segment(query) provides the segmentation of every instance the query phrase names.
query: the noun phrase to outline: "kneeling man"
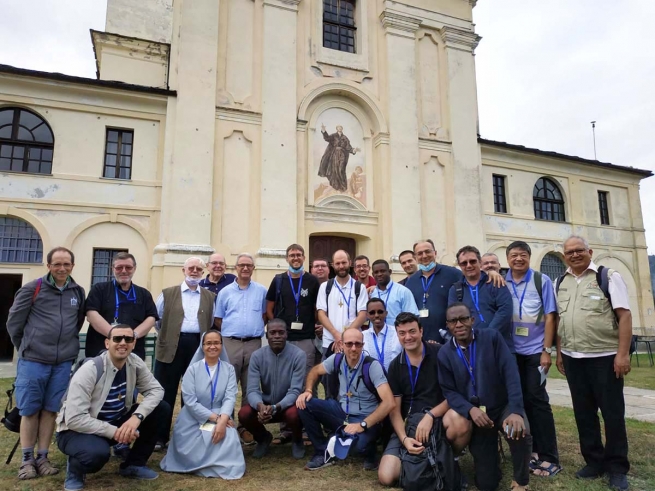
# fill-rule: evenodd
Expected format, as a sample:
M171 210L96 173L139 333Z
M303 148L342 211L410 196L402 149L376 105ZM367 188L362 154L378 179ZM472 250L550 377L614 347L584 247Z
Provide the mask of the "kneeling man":
M423 453L435 420L440 417L447 437L456 456L460 453L468 443L471 435L471 422L450 408L442 393L438 378L438 355L441 345L433 343L426 343L423 339L423 330L417 315L405 311L396 317L395 328L403 351L391 362L387 378L396 402L390 414L391 422L395 431L386 448L379 467L378 476L381 484L391 486L398 481L401 471L400 450L404 446L411 455ZM404 422L411 414L424 413L423 418L419 424L414 438L407 436Z
M532 445L532 440L524 410L521 385L516 362L500 333L491 329L472 330L474 320L468 307L462 303L454 303L446 311L446 323L453 338L440 349L438 356L440 385L449 405L460 415L472 419L474 426L469 448L474 461L475 483L480 491L495 491L502 477L498 463L497 432L503 432L508 442L512 457L514 476L511 487L512 491L526 491L529 481L529 463Z
M358 436L353 443L353 450L365 454L364 470L373 470L377 469L376 442L380 432L381 423L394 407L394 400L382 367L379 362L363 354L363 334L358 328L348 328L342 333L341 338L345 350L344 354L334 354L310 371L305 384L305 391L298 398L296 404L299 409L302 422L314 448L314 455L304 468L308 470L317 470L334 463L325 459L325 452L328 442L321 425L329 432L335 432L345 424L344 433ZM321 376L334 373L338 374L339 388L339 398L324 400L312 397L313 388ZM338 356L340 363L335 362Z
M107 351L86 362L77 370L72 378L57 420L57 441L59 449L68 457L65 491L82 490L86 474L98 472L109 460L111 446L117 443L133 444L125 461L119 466L119 474L126 477L150 480L158 478L158 474L147 467L146 463L153 452L157 437L157 430L170 416L170 406L163 400L164 390L151 373L144 361L132 353L135 343L134 331L129 325L119 324L111 329L105 342ZM135 387L144 397L141 403L136 404L134 399Z

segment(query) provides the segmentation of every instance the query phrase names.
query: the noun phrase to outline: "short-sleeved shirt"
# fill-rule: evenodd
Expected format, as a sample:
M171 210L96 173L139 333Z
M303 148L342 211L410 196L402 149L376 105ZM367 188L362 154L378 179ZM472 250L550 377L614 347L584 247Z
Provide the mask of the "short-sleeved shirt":
M296 341L315 338L316 310L316 303L320 284L314 276L306 272L300 278L291 278L287 272L276 276L271 283L266 296L267 301L276 302L277 286L279 280L280 290L280 302L275 307L275 317L283 319L287 323L288 341ZM302 330L291 329L292 323L297 321L303 324ZM296 318L296 301L293 291L298 295L298 318ZM290 282L293 282L293 290Z
M202 280L199 285L204 288L212 292L217 295L224 288L236 280L236 276L230 273L226 273L221 276L218 282L215 283L211 282L208 275Z
M542 353L544 345L545 325L545 315L550 313L557 312L557 308L551 279L547 275L542 274L543 315L537 324L542 305L542 301L537 290L534 279L534 270L530 269L519 281L513 281L511 269L506 276L506 286L512 296L513 302L512 333L514 345L517 354L524 355L532 355ZM527 328L527 336L517 335L517 329L526 332L520 328Z
M263 316L266 311L266 287L251 280L247 288L242 289L236 281L220 291L215 302L215 317L222 319L221 332L224 337L262 337L264 333L264 323Z
M412 292L401 284L390 281L385 290L380 290L377 285L370 294L370 298L379 298L385 302L387 313L387 324L394 326L396 317L402 312L410 312L416 315L420 315Z
M317 310L321 310L328 313L328 317L336 331L342 332L344 327L350 325L355 319L360 311L366 311L366 304L368 300L368 294L364 285L361 286L360 293L356 300L355 287L355 279L349 276L347 284L342 287L335 278L334 282L328 298L326 298L326 290L328 281L320 285L316 306ZM334 340L332 335L327 329L323 329L323 348L327 348Z
M98 413L97 418L102 421L111 422L118 420L127 413L127 409L125 405L126 392L127 388L126 375L126 367L124 366L119 370L117 371L104 404Z
M98 283L91 288L85 304L85 312L94 311L99 313L102 318L110 324L115 322L116 299L118 299L118 323L126 324L133 328L138 327L147 317L154 317L157 321L159 318L155 303L149 291L132 283L133 292L125 292L113 281ZM85 356L90 357L97 356L105 347L105 341L106 337L92 328L87 333ZM140 358L145 358L145 336L137 340L134 351Z
M399 341L395 327L387 323L377 335L373 326L363 332L364 344L363 350L370 356L380 362L387 371L393 359L402 351L402 347Z
M438 355L441 345L424 342L425 354L419 373L412 400L412 386L404 350L393 360L389 368L387 376L391 390L395 397L402 397L401 408L401 414L403 418L407 418L411 406L411 414L419 413L426 409L431 409L443 402L444 398L438 378ZM417 366L411 366L412 377L416 377Z
M343 410L349 415L366 417L374 411L378 405L377 397L367 389L363 379L362 368L363 354L355 368L351 370L347 364L345 354L340 365L337 369L339 374L339 401ZM369 374L372 384L377 388L388 382L382 367L378 361L373 361L370 366L369 370ZM332 355L323 362L323 366L328 374L334 373L335 369L335 359L336 355ZM348 405L346 395L349 390L352 395ZM348 383L352 377L353 382L348 389Z

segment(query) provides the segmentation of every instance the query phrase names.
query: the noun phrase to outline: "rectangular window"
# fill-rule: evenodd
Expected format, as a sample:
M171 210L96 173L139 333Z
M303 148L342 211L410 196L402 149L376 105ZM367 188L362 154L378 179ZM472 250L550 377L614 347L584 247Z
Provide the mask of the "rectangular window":
M109 281L113 278L112 267L112 261L115 255L121 252L128 252L128 249L93 249L93 265L91 283L91 287L97 283Z
M598 198L600 218L601 225L610 225L610 221L608 203L608 192L604 191L598 191Z
M104 167L103 177L107 178L124 179L131 179L133 144L133 130L126 130L107 128Z
M355 0L323 0L323 47L351 53L355 53L355 37L356 33L355 20Z
M494 207L495 213L507 213L506 193L505 186L505 176L493 174L493 180Z

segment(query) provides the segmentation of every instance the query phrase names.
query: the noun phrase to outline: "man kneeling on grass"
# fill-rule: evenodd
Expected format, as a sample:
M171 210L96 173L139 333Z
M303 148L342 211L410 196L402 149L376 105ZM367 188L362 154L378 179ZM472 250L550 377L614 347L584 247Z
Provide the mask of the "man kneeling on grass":
M158 474L147 467L146 463L154 449L158 429L170 416L170 406L163 400L164 390L151 373L144 361L131 353L135 343L134 331L130 326L121 324L113 327L109 332L105 344L107 351L86 362L74 373L57 420L57 441L59 449L68 456L67 471L64 489L68 491L83 489L85 474L98 472L110 458L110 446L118 443L133 444L125 461L120 465L119 474L125 477L149 480L157 479ZM135 387L145 397L139 405L134 402Z
M379 362L363 354L363 335L359 329L347 328L341 336L345 352L334 354L312 369L306 378L305 391L299 395L296 403L305 429L314 447L314 455L304 468L308 470L317 470L333 464L325 455L328 444L321 425L331 433L341 429L344 434L353 436L351 444L352 450L364 454L364 470L373 470L377 469L376 442L380 432L381 423L394 407L394 399L383 370ZM338 374L339 387L337 399L321 400L312 396L313 389L321 375Z

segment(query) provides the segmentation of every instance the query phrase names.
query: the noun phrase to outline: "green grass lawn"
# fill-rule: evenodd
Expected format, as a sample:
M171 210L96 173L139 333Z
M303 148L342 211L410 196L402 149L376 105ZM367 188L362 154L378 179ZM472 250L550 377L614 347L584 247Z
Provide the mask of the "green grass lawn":
M260 461L251 458L253 447L245 447L247 470L245 476L239 481L210 480L193 476L161 473L158 480L147 482L130 481L117 476L118 461L114 459L99 473L88 476L85 488L89 490L172 491L197 491L211 489L242 491L364 491L385 489L377 483L375 473L362 471L362 460L354 460L315 472L303 471L304 461L296 461L290 455L290 445L274 447L267 457ZM574 472L584 464L578 450L578 438L572 411L564 408L554 408L561 459L564 470L558 476L549 479L533 477L530 484L531 491L599 491L608 489L605 481L581 482L574 479ZM628 419L627 423L632 469L629 476L632 491L655 491L655 460L652 453L655 446L655 425ZM16 477L20 457L16 456L10 465L0 464L0 489L22 491L46 491L63 489L65 458L52 444L51 459L63 469L59 475L30 481L19 481ZM0 458L3 462L18 437L0 426ZM504 479L499 489L508 491L511 478L511 465L509 461L503 465ZM472 484L472 461L468 453L462 460L462 467ZM5 404L4 392L11 383L11 379L0 379L0 406ZM163 454L155 453L149 463L157 471ZM273 426L271 430L276 434L278 429ZM471 484L470 490L477 489ZM505 453L509 455L506 444Z

